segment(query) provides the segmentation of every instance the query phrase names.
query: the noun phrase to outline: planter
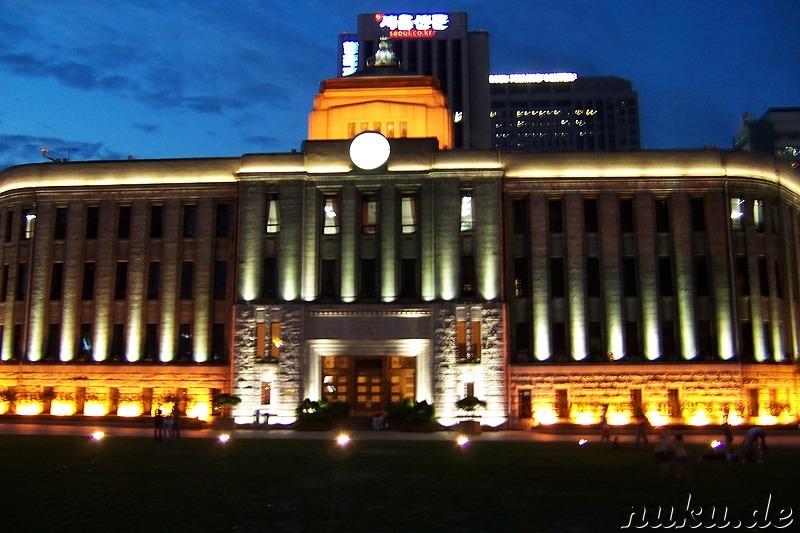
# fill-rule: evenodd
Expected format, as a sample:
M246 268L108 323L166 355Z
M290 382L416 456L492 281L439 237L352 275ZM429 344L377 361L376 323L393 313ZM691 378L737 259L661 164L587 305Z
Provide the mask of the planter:
M466 420L462 421L459 421L457 425L458 430L460 433L473 435L481 433L481 426L480 421L474 420Z

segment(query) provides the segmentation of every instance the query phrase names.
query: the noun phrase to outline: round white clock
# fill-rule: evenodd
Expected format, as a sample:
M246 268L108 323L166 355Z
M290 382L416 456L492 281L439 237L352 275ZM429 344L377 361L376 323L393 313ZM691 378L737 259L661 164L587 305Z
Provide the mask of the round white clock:
M350 158L354 165L363 170L373 170L385 164L389 157L390 153L390 145L388 140L381 134L377 132L367 131L356 136L352 141L350 145Z

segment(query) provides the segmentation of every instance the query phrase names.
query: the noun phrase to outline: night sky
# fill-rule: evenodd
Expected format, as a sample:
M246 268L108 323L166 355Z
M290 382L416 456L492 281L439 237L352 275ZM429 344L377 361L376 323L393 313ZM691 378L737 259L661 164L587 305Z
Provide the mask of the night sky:
M282 152L299 148L307 133L307 117L321 80L336 76L338 33L356 31L358 13L413 13L467 11L470 29L490 32L491 73L553 72L568 71L584 75L614 75L630 79L639 94L643 149L700 148L709 143L728 149L744 112L760 115L770 107L800 106L800 38L797 31L798 0L676 0L659 2L616 0L528 0L520 2L366 2L230 0L161 0L109 1L1 0L0 5L0 167L43 160L39 148L48 146L51 156L77 160L233 156L251 152Z

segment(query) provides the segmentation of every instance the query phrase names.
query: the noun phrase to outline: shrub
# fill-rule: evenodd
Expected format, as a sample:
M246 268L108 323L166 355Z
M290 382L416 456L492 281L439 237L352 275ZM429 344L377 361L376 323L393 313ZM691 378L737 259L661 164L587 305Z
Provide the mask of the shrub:
M339 401L329 402L324 399L317 401L313 401L307 398L299 404L295 410L298 428L329 428L347 417L349 413L349 407L347 403Z
M435 429L435 411L434 406L426 401L416 402L409 398L389 404L387 420L389 426L401 429L420 429L431 430Z

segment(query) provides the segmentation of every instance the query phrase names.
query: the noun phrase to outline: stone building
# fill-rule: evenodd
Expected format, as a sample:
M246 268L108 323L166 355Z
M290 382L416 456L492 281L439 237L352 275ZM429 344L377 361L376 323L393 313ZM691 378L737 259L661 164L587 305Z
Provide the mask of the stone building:
M515 427L558 422L594 423L605 409L614 423L627 423L641 411L655 423L797 422L796 358L800 347L800 182L795 172L772 157L757 153L709 151L537 154L443 150L437 133L387 137L385 112L373 103L376 78L397 89L411 79L380 69L323 86L317 102L329 102L327 89L360 91L369 75L369 101L349 103L335 120L355 124L381 122L380 133L355 126L351 138L317 136L297 152L210 159L52 163L19 166L0 171L0 319L0 387L3 410L19 413L147 415L178 400L189 416L208 418L213 395L229 391L243 400L234 413L242 423L268 413L271 421L290 422L301 399L346 400L353 414L368 416L405 397L432 402L443 425L458 420L457 399L473 394L488 403L481 415L485 425ZM431 92L436 83L415 75L413 82Z

